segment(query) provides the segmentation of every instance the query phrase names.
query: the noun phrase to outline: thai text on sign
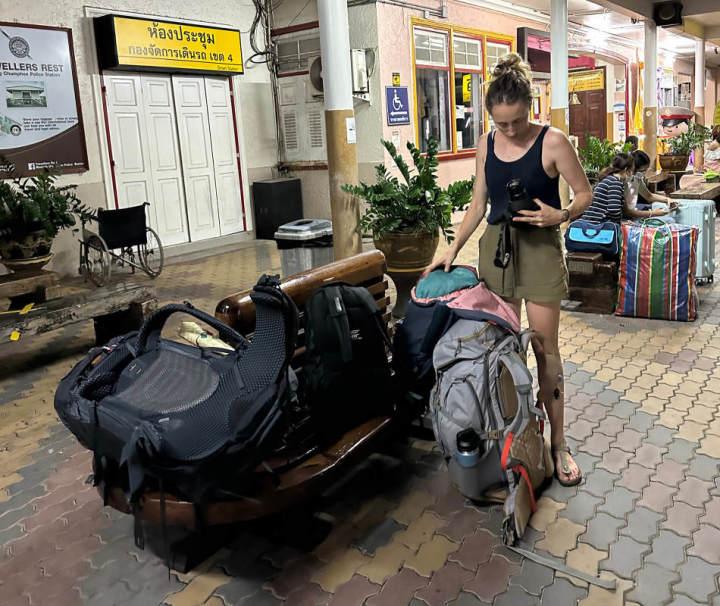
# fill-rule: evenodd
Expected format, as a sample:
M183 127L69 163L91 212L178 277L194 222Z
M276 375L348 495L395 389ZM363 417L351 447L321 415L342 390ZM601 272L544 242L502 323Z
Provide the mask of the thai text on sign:
M600 69L596 70L585 71L574 73L570 73L568 77L568 87L570 92L580 92L594 90L601 90L605 88L604 70Z
M201 26L114 16L113 21L118 65L123 66L135 66L176 70L211 71L230 73L243 73L243 63L239 31Z

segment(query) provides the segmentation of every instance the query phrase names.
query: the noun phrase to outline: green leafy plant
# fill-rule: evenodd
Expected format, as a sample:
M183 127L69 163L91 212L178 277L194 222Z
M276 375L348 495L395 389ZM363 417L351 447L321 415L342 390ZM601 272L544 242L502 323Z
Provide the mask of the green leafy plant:
M34 177L14 180L13 184L0 180L0 236L6 239L19 240L33 233L41 233L52 240L61 230L75 225L75 215L87 218L94 217L93 213L89 208L82 204L75 194L75 186L70 185L61 187L55 185L57 177L48 172Z
M688 131L670 139L668 142L670 149L670 155L689 156L693 149L701 147L707 141L711 139L711 131L708 127L694 123L690 123L688 129Z
M627 152L632 148L629 142L624 144L614 143L607 140L603 140L589 134L586 138L586 146L579 149L579 156L582 167L589 178L597 178L600 172L611 164L615 156L621 152Z
M388 233L397 231L435 233L440 230L448 243L454 239L452 227L452 212L466 209L471 200L474 178L454 182L444 189L437 184L438 152L438 143L434 140L429 141L427 153L422 153L411 141L406 144L413 160L414 168L410 167L392 142L381 140L401 175L402 180L390 174L385 164L375 166L376 184L344 185L342 190L365 200L368 204L368 208L361 218L360 228L378 238Z

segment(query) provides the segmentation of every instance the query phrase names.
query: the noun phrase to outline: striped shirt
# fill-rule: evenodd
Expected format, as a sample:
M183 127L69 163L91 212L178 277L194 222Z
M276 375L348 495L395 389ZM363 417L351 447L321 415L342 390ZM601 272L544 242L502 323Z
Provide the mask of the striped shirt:
M609 175L597 184L593 192L593 197L591 205L582 215L582 219L594 223L601 223L609 221L617 223L621 223L625 195L623 182L616 175Z

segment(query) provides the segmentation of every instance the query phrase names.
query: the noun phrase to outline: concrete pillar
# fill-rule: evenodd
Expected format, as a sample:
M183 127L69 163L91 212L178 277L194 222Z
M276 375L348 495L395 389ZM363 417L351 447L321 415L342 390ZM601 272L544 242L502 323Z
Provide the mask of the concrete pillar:
M647 19L644 23L644 61L643 80L644 84L643 99L644 108L643 112L644 150L650 158L652 167L654 166L657 150L657 27L653 20Z
M348 16L347 3L335 0L317 0L319 18L326 129L331 214L333 223L335 260L339 260L361 252L362 243L359 231L359 202L340 188L347 183L354 184L358 182L357 147L355 141L355 119L353 105Z
M700 125L704 125L705 121L705 44L704 40L696 40L695 47L694 93L694 102L695 122ZM704 147L701 146L694 151L695 160L694 167L695 171L701 171L704 167Z
M551 0L551 28L550 32L551 42L551 124L565 133L569 133L568 62L568 17L567 0ZM560 183L560 194L562 206L566 207L569 203L569 191L567 183L561 178Z

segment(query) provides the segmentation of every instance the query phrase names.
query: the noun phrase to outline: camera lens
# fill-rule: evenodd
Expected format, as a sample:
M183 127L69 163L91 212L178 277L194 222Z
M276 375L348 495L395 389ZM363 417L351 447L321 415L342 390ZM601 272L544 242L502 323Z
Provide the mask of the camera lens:
M524 189L519 179L515 179L508 182L506 187L508 192L509 197L514 200L523 197L524 193Z

